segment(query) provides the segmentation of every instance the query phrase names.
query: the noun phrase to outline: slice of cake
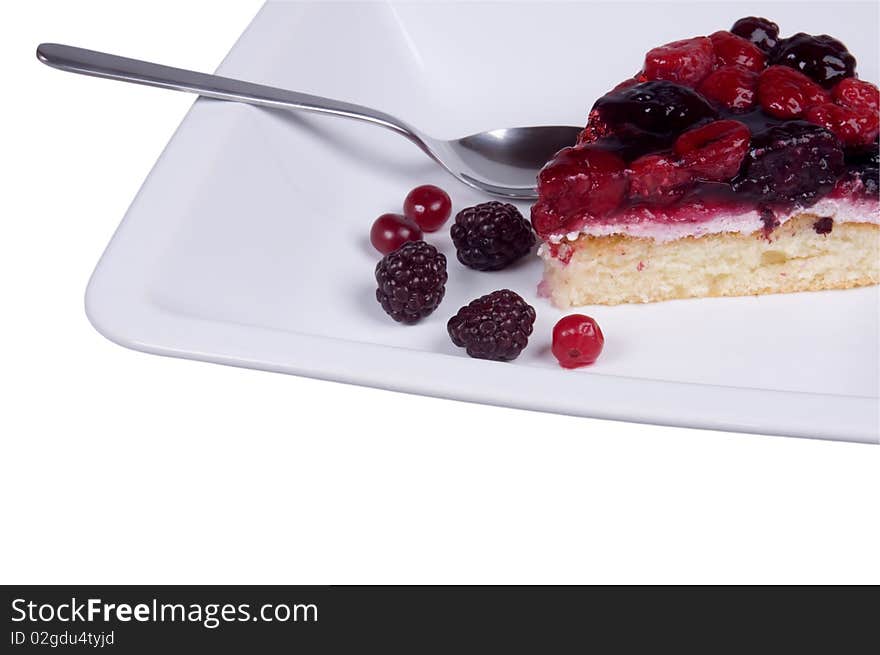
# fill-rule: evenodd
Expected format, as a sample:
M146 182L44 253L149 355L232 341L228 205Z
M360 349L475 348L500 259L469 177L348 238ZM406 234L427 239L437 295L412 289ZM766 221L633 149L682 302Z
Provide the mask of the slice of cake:
M855 77L855 60L842 43L830 37L801 34L779 40L777 25L759 17L739 20L731 30L668 44L648 52L642 72L597 100L577 144L559 152L538 176L538 200L532 209L532 224L544 242L538 252L546 264L541 290L558 306L644 302L693 297L744 295L855 287L880 283L880 203L878 199L878 89Z

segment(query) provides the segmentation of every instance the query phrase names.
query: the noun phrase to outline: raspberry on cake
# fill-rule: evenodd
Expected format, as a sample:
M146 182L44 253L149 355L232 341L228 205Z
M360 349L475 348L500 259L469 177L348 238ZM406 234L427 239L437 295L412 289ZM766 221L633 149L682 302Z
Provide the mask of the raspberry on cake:
M841 42L827 35L779 37L778 25L764 18L749 17L738 20L731 30L671 43L648 51L643 70L596 101L577 144L558 153L538 175L538 199L532 210L532 225L543 241L539 252L546 265L541 291L559 306L645 302L692 297L746 295L855 287L880 283L880 202L878 198L878 87L856 78L856 60Z

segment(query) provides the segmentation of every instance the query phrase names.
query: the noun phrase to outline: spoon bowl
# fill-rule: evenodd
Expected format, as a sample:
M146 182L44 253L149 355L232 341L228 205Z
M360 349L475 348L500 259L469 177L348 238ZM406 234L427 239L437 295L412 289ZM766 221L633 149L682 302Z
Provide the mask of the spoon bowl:
M541 168L559 150L575 143L581 127L563 126L541 126L494 129L453 140L440 140L429 136L402 120L384 112L351 103L244 81L202 73L60 44L44 43L37 47L37 58L45 64L65 71L198 94L207 97L282 109L326 114L368 122L393 131L408 139L461 182L490 194L513 199L531 199L536 197L536 177Z
M534 198L537 173L556 152L575 143L581 128L568 126L535 126L498 129L478 133L456 140L447 142L451 151L444 166L456 161L459 170L451 173L471 186L493 194L514 198Z

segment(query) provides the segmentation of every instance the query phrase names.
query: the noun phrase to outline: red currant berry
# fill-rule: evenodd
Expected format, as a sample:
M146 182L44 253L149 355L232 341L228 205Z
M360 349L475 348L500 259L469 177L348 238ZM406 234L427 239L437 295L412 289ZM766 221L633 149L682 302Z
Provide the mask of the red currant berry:
M407 218L415 223L426 232L433 232L439 230L450 216L452 204L449 195L437 186L431 185L422 185L409 192L404 202L404 213Z
M604 345L604 337L601 330L595 320L585 315L573 314L563 318L554 326L552 340L552 352L563 368L576 368L594 363L601 353Z
M406 242L413 241L418 241L422 239L422 232L419 226L410 221L402 215L390 213L386 213L378 217L373 224L370 233L371 244L380 252L386 255L397 249Z

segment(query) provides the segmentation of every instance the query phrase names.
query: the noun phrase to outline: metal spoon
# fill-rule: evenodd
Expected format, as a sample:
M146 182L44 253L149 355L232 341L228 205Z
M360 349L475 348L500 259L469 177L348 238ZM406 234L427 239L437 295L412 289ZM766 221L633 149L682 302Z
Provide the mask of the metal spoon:
M207 97L276 108L299 110L333 115L361 120L387 128L409 139L456 178L470 186L491 194L517 199L536 198L536 176L541 167L559 150L574 143L581 128L566 126L544 126L495 129L454 140L443 140L432 138L403 121L386 113L355 104L258 84L166 66L65 45L45 43L37 47L37 59L50 66L72 72L199 94Z

